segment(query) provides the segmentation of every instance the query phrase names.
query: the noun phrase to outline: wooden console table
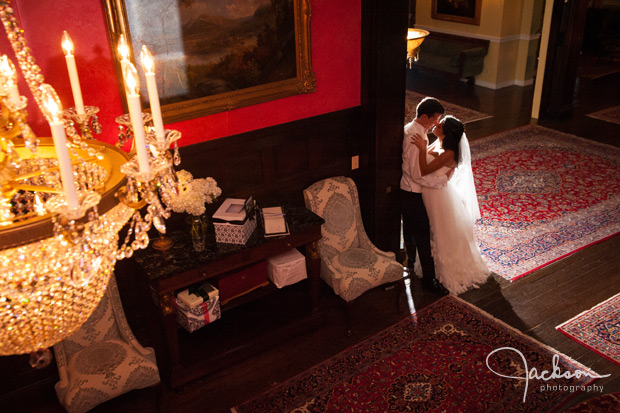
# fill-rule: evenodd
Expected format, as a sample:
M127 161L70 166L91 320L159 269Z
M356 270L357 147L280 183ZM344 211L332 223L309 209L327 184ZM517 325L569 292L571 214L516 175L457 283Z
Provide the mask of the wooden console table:
M264 238L260 223L246 245L216 244L213 226L208 229L206 250L199 252L194 252L188 229L173 231L166 235L175 242L169 250L162 252L149 248L135 252L134 257L150 290L152 300L157 308L155 330L159 330L159 339L156 347L158 362L163 378L174 388L241 359L261 350L319 325L323 319L317 307L320 284L320 262L316 247L324 220L305 208L284 208L290 235L276 238ZM178 324L172 300L175 293L192 285L225 276L290 249L300 247L305 253L309 280L279 290L271 284L234 299L222 306L222 318L192 333L183 330Z

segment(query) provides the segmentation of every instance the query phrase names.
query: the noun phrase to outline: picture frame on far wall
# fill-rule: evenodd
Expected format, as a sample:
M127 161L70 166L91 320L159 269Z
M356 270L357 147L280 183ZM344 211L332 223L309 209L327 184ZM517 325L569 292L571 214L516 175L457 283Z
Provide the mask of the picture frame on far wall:
M120 34L125 35L131 50L131 59L141 77L141 99L143 108L150 107L140 59L140 50L145 44L154 57L158 91L164 123L173 123L270 101L299 94L315 92L316 88L311 56L310 19L310 0L103 0L111 48L114 54L120 92L125 97L125 91L117 47Z
M431 19L444 20L473 25L480 25L480 13L482 0L432 0Z

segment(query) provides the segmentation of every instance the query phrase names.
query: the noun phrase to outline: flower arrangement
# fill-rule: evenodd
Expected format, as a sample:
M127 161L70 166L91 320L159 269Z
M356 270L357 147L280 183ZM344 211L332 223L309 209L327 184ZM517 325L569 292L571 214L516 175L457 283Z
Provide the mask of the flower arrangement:
M192 215L197 216L201 215L205 213L205 203L212 204L221 194L221 190L214 179L210 177L197 179L194 179L191 173L185 170L182 170L176 173L179 180L179 190L178 195L171 197L171 207L176 212L185 212Z

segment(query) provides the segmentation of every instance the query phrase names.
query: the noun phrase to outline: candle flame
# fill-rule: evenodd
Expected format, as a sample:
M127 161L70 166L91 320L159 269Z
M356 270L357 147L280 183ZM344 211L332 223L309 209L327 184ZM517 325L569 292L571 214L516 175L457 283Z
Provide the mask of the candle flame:
M10 59L6 55L2 55L0 59L0 76L4 77L8 85L9 84L15 84L16 80L16 70L14 65Z
M128 61L129 59L129 47L125 37L122 33L119 37L117 49L118 52L121 57L121 61Z
M59 98L52 86L48 84L42 84L39 89L41 93L41 95L43 106L43 113L47 119L50 124L60 122L62 115L62 106Z
M34 205L35 211L37 215L42 215L46 213L45 206L45 205L41 200L39 193L35 193L34 201Z
M124 72L125 88L127 95L139 95L140 91L140 83L138 75L134 65L127 61L124 65Z
M144 70L147 74L154 74L154 60L152 55L146 45L143 45L141 51L141 59Z
M71 38L66 31L63 32L62 41L62 47L64 51L66 56L70 56L72 55L74 50L74 46Z
M3 76L7 76L9 73L10 69L9 65L9 61L6 55L2 55L2 57L0 59L0 72Z

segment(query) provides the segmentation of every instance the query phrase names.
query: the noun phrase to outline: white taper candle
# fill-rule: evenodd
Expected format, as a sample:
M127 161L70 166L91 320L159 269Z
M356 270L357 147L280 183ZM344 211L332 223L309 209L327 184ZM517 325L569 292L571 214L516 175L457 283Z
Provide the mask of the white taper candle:
M151 172L146 147L145 135L139 91L139 79L135 67L131 62L126 62L124 76L128 108L131 121L140 172L145 173Z
M66 144L66 136L64 126L62 122L49 123L52 135L60 172L63 189L69 209L74 209L79 206L76 188L75 185L73 171L71 165L71 161Z
M68 207L75 210L79 206L77 194L71 162L67 145L66 137L62 115L62 106L58 97L54 89L49 84L42 84L40 88L43 106L42 108L49 123L54 143L55 150L63 188Z
M150 106L157 140L163 142L165 138L165 134L159 99L154 68L154 60L148 48L144 45L142 48L141 55L142 64L144 69Z
M63 33L62 47L65 53L65 58L69 76L75 105L77 113L81 115L85 114L85 109L83 101L75 59L73 52L73 43L70 37L65 30Z

